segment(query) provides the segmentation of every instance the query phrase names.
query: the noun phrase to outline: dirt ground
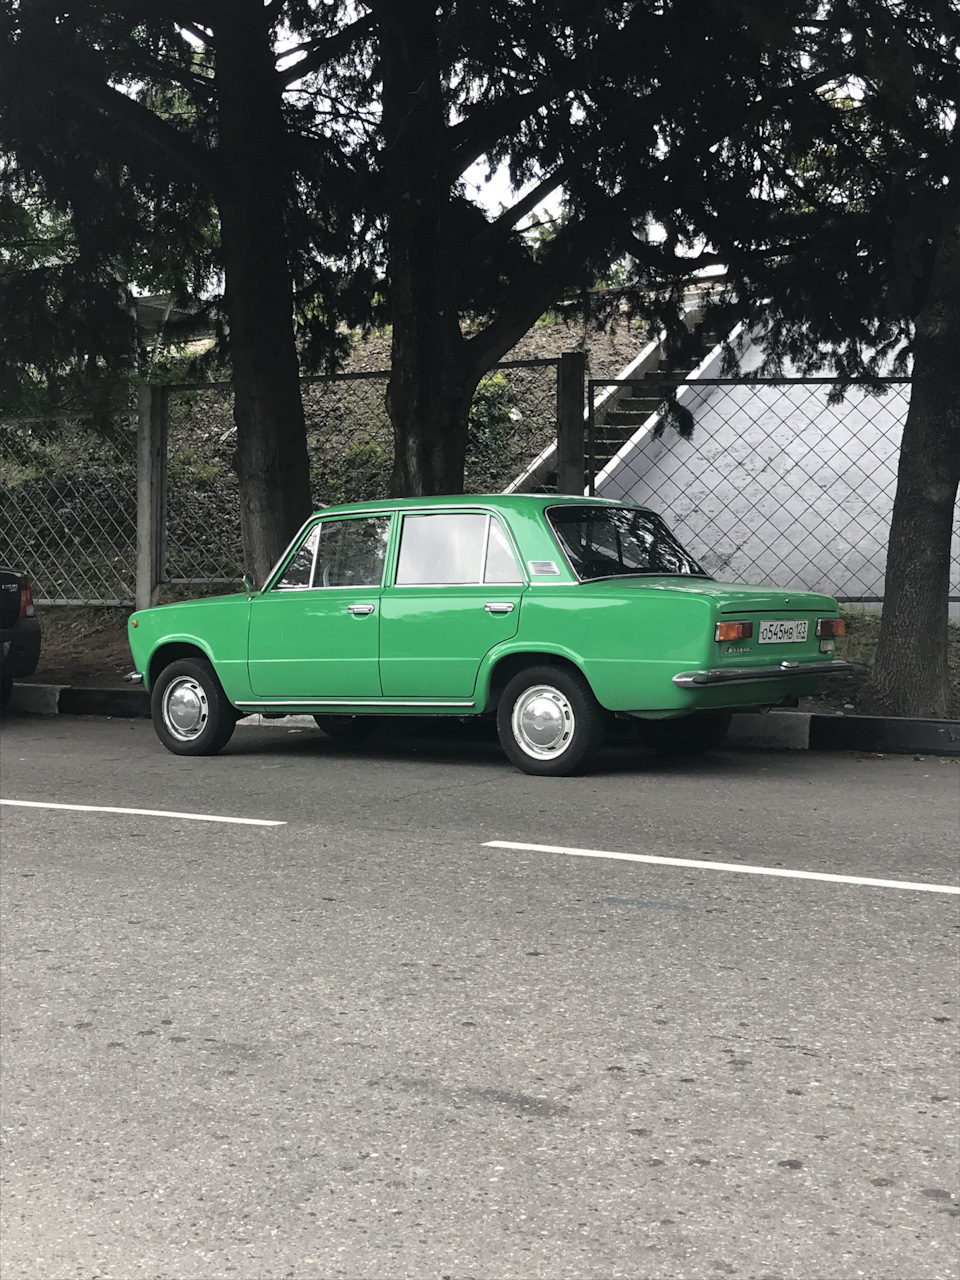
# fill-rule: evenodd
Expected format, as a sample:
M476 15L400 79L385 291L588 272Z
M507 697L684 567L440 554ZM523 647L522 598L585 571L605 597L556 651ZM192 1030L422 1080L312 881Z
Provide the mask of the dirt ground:
M112 608L37 607L43 633L40 663L30 682L69 686L107 688L124 686L123 676L135 669L127 641L126 620L132 610Z
M39 668L29 680L33 682L79 687L124 687L123 676L134 670L126 635L128 609L48 607L38 610L44 634ZM869 665L875 648L880 616L875 611L844 610L848 634L838 647L840 655ZM840 681L818 698L804 700L800 709L835 714L857 714L862 679ZM951 623L950 661L954 696L952 714L960 719L960 626Z

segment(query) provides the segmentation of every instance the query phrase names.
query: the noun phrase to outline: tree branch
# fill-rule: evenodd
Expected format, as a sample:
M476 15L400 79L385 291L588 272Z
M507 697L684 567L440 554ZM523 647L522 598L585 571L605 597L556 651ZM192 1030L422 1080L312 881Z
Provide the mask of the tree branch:
M146 139L172 159L197 182L218 196L227 186L227 177L214 153L199 146L189 138L139 102L106 83L78 80L68 81L60 87L102 110L130 131Z
M374 19L371 13L349 25L335 35L303 47L311 49L301 60L277 73L283 87L287 88L298 80L322 67L348 50L356 40L368 34L374 26Z
M612 197L602 203L593 217L565 225L552 242L546 254L538 261L530 263L529 269L516 279L496 317L483 329L465 342L465 350L469 364L483 372L508 352L532 326L582 275L584 262L583 245L607 240L614 225L622 222L624 215L621 201Z
M508 232L528 213L532 211L548 194L562 186L567 170L567 166L561 166L541 181L526 195L488 224L472 243L472 250L486 249L492 242Z
M492 145L537 110L565 92L560 84L550 81L533 90L498 100L479 108L449 130L447 135L450 154L448 172L452 181L489 150Z

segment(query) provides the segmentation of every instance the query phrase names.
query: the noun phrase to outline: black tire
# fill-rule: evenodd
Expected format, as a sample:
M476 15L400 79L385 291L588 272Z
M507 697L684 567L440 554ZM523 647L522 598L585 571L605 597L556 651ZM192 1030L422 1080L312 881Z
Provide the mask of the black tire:
M318 727L331 738L348 741L357 741L365 739L375 733L381 725L381 717L373 715L326 715L318 714L313 717Z
M151 712L155 730L162 744L174 754L192 756L216 754L227 744L234 731L238 717L237 711L228 700L211 665L206 660L193 658L174 661L161 672L154 685L151 696Z
M728 731L733 713L722 711L694 713L677 719L655 720L637 720L637 730L644 745L666 756L687 757L703 754L719 745Z
M13 684L13 676L4 671L0 673L0 710L5 710L9 703L12 694Z
M539 776L568 776L584 769L589 765L603 743L607 714L597 701L586 679L579 672L556 666L544 665L525 669L509 681L501 696L497 711L497 725L500 742L510 761L524 772Z

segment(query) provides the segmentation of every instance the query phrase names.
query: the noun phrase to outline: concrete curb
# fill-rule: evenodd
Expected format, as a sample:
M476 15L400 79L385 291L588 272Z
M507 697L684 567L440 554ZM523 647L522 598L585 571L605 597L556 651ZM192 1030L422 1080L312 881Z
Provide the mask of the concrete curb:
M789 711L774 711L764 715L736 715L724 746L781 750L854 751L888 754L915 754L960 757L960 721L828 715ZM111 689L81 688L15 683L9 709L22 714L45 715L68 714L136 718L150 718L150 696L143 688ZM269 719L254 715L239 723L245 726L271 725L289 727L294 724L312 726L312 717L301 716Z
M785 711L774 711L764 715L736 715L726 740L727 745L756 748L831 751L856 751L886 754L916 754L960 757L960 721L832 715Z
M119 689L81 688L15 682L9 706L11 711L26 714L49 715L63 714L80 715L96 715L129 718L150 718L150 696L144 689L135 687Z

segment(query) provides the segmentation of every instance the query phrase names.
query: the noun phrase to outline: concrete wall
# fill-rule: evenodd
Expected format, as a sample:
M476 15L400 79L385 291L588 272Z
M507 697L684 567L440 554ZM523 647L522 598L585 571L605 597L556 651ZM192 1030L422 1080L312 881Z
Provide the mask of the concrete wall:
M895 490L899 445L909 401L909 386L905 383L879 398L853 388L839 405L829 405L827 385L684 387L679 397L695 416L693 439L683 441L670 426L658 440L650 422L644 425L597 479L597 492L608 497L628 497L661 512L686 547L718 578L804 587L843 597L883 597L886 545ZM955 535L951 596L960 595L960 531ZM746 372L757 366L761 354L748 346L741 365ZM719 377L719 368L698 371L700 377Z

